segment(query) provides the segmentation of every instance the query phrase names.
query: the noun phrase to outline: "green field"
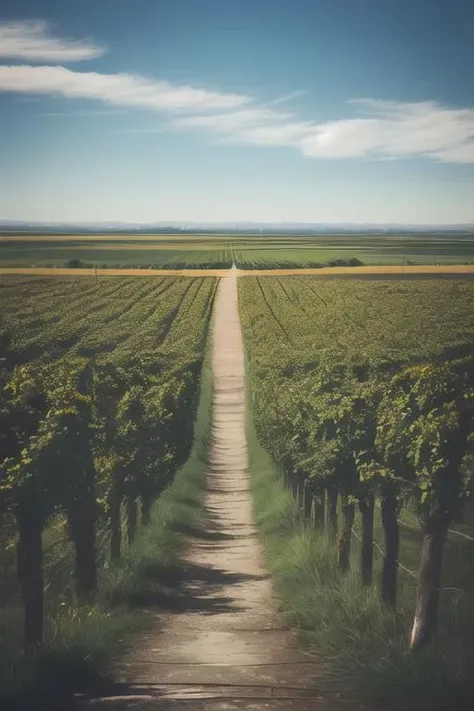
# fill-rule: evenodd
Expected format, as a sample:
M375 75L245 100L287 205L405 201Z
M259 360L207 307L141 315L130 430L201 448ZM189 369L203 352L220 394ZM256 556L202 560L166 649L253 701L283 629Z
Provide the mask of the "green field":
M280 373L278 366L285 370L287 378L313 378L312 368L316 371L322 359L376 368L474 352L474 325L468 315L474 310L474 285L468 280L425 280L421 279L386 281L339 279L320 281L311 276L271 277L246 276L239 280L239 285L244 333L248 334L251 351L259 368L271 367L276 374Z
M10 334L7 361L12 365L37 361L50 363L59 358L80 357L93 357L99 364L132 365L138 360L151 360L158 371L162 361L168 367L177 367L184 362L192 362L197 352L201 354L206 333L200 327L209 320L217 282L213 279L169 277L146 277L139 283L132 278L101 277L99 281L91 277L74 278L73 271L70 279L51 278L5 277L0 280L0 300L2 304L0 330Z
M458 278L319 278L311 275L275 276L241 275L237 281L240 315L246 354L249 462L255 511L284 624L292 625L328 671L324 684L339 691L424 709L471 708L474 691L474 530L472 410L474 396L474 280ZM169 276L74 276L74 269L65 277L2 276L0 285L0 700L55 692L64 674L64 690L76 688L80 674L89 674L150 618L141 611L152 593L161 602L178 594L167 578L176 574L186 538L181 533L199 524L205 483L212 405L208 343L218 279ZM414 652L409 649L421 569L420 549L441 521L445 537L437 631ZM243 267L285 265L316 248L301 237L295 250L283 248L283 238L259 238L217 243L215 253ZM134 253L202 255L211 264L210 241L195 248L136 249ZM43 645L38 647L38 629L26 623L25 609L38 612L39 589L44 613ZM52 253L70 248L56 243L36 249ZM82 242L73 254L92 254L96 248ZM90 531L96 551L94 576L91 569ZM202 433L193 428L199 399ZM320 245L318 254L330 260L334 252ZM35 654L24 642L36 635ZM449 465L458 449L462 455L457 466ZM192 450L193 433L199 450L185 463ZM396 249L407 251L407 242L398 239ZM373 555L368 566L367 539ZM421 256L420 239L412 248Z
M210 321L218 280L168 277L122 278L73 278L68 279L5 277L0 283L0 523L0 704L24 692L47 691L76 683L72 677L119 645L119 639L144 621L130 601L150 584L143 571L148 566L177 567L183 537L165 528L165 522L188 524L198 516L205 469L197 454L189 468L181 469L190 455ZM205 405L199 422L209 422L210 390L203 386ZM190 505L183 506L183 487Z
M47 266L62 267L72 260L77 260L88 265L103 267L109 266L119 268L143 267L184 269L185 268L229 268L232 262L230 249L214 249L207 246L201 249L194 249L184 246L180 249L171 249L158 243L155 248L151 248L149 243L141 244L139 248L133 243L124 242L117 245L107 242L104 249L104 243L99 240L93 243L77 241L62 243L26 242L18 243L6 242L0 243L0 266Z
M312 277L246 277L239 280L239 302L248 362L249 396L254 426L249 433L257 515L267 542L267 563L275 575L278 593L287 619L301 628L317 654L331 660L336 688L355 688L383 699L426 703L428 708L464 707L473 694L472 679L474 620L474 510L471 496L474 466L472 442L464 440L461 477L468 501L461 519L456 513L449 519L443 566L438 641L415 661L407 649L415 608L420 552L426 525L434 525L439 498L456 475L453 471L442 486L430 471L435 470L449 434L441 403L451 410L448 382L457 383L470 399L474 367L474 284L463 280L361 281L355 279L319 281ZM389 544L380 509L395 504L399 541L392 601L382 580ZM362 509L375 501L372 575L375 586L360 586L364 579ZM410 449L418 437L421 449Z
M349 260L355 258L367 265L400 264L444 264L465 263L474 261L474 238L461 239L455 236L435 237L426 236L422 237L414 236L401 237L397 236L335 236L324 236L258 239L254 242L234 244L234 250L237 264L244 268L290 266L311 266L319 263L326 264L336 260Z
M234 262L240 268L310 267L342 260L356 259L367 265L400 264L462 264L474 262L474 239L472 235L414 236L359 235L267 236L258 235L192 236L138 236L133 240L129 235L77 236L4 236L0 240L0 266L63 266L72 259L96 266L174 268L227 268Z

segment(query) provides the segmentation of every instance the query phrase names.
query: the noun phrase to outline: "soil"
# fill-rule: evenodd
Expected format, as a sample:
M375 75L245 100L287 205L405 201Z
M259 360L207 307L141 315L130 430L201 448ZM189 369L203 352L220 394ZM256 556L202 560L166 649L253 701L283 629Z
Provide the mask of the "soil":
M235 276L295 276L310 275L324 277L376 277L429 276L440 277L447 276L474 277L474 265L410 265L405 267L398 265L387 266L329 267L314 269L308 269L304 268L290 269L235 270ZM121 269L67 268L27 267L0 267L0 275L83 276L170 276L205 277L229 277L231 269L151 269L125 268Z
M217 298L213 335L213 394L212 435L205 505L207 522L204 530L189 531L182 594L169 612L150 613L150 625L146 633L137 638L130 651L117 665L114 671L115 682L108 693L86 702L86 708L185 711L308 711L316 709L327 711L362 708L321 693L318 683L325 671L321 661L302 650L294 631L286 629L280 623L270 577L265 569L262 546L253 518L250 492L245 424L244 357L238 310L236 272L233 268L228 279L221 279Z

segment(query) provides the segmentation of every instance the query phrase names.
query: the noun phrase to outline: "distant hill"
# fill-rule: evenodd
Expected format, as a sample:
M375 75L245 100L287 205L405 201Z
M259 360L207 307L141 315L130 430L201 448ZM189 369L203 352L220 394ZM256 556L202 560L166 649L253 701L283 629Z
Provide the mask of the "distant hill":
M213 234L349 234L441 234L451 233L462 234L474 234L474 223L443 225L388 223L384 224L364 223L295 223L227 222L160 222L144 224L140 223L89 223L55 223L0 220L0 232L6 233L85 234L115 233L152 234L194 234L198 233Z

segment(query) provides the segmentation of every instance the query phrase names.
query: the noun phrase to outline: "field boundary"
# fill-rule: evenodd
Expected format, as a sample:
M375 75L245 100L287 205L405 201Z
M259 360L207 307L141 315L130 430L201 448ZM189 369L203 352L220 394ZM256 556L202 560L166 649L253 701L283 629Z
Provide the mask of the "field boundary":
M236 277L283 276L300 276L307 275L328 277L335 276L357 277L384 276L410 277L415 276L455 276L474 277L474 265L466 265L413 265L405 266L397 265L375 266L340 267L277 269L235 269ZM136 277L159 276L211 277L226 277L231 275L231 269L174 269L126 268L122 269L68 268L24 267L1 267L0 276L16 275L33 276L129 276Z

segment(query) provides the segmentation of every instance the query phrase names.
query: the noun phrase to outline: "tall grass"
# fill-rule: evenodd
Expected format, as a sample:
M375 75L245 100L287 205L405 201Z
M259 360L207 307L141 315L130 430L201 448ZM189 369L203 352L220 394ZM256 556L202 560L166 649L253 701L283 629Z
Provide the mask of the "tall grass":
M172 483L155 504L150 525L139 529L135 543L125 551L119 563L112 565L105 564L100 575L97 602L92 606L71 605L67 588L61 593L47 595L48 611L46 617L45 644L34 658L25 659L21 651L22 611L19 605L0 608L0 708L4 711L15 708L51 709L53 703L74 691L90 690L100 685L108 663L133 641L135 634L150 624L149 610L159 611L176 591L187 529L200 527L202 516L211 419L212 381L209 340L202 371L200 398L194 432L194 444L188 461L176 475Z
M305 525L290 492L284 487L280 473L268 455L260 446L249 414L247 430L254 511L265 546L266 565L274 577L274 587L283 620L299 629L302 637L316 657L322 661L327 688L366 700L395 704L396 709L474 709L474 580L470 578L470 587L454 599L447 591L442 598L439 628L436 642L415 657L408 651L408 635L414 607L414 581L400 573L399 598L396 612L392 612L380 602L377 585L363 589L359 582L357 548L353 550L350 573L342 577L336 565L336 552L323 537Z

